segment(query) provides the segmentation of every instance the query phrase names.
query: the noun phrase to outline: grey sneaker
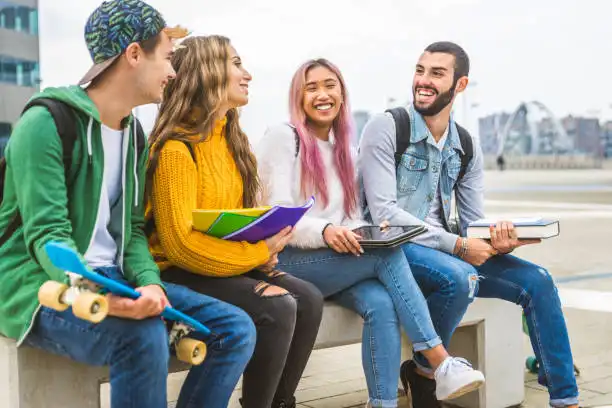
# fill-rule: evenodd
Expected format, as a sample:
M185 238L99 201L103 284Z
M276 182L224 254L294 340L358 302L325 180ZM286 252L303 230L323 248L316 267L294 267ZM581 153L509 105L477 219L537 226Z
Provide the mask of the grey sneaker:
M469 362L462 358L452 357L448 357L436 370L434 374L436 385L436 396L438 400L442 401L456 398L480 388L484 384L485 380L484 375L479 370L474 370Z

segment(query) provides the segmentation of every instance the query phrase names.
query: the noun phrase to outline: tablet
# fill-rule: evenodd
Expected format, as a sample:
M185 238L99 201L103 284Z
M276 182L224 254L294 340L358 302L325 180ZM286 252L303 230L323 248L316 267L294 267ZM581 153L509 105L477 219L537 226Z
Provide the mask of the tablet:
M353 229L354 232L362 237L362 239L358 241L363 248L394 247L401 245L409 241L415 237L427 231L427 227L420 225L392 226L388 227L383 230L378 226L369 225Z

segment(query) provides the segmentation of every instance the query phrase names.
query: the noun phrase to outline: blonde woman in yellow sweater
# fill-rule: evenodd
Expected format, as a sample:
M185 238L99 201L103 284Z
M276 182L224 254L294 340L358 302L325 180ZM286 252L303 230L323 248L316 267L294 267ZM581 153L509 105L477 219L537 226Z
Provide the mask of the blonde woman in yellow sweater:
M147 182L155 227L149 239L151 249L166 281L185 285L197 291L240 307L250 315L256 325L257 339L254 354L244 373L242 403L244 408L296 407L294 394L314 344L322 314L322 295L312 284L275 270L278 255L291 237L291 231L284 231L267 240L255 243L226 241L206 235L193 229L192 214L193 209L229 209L255 207L260 188L256 161L247 138L239 126L237 108L248 103L248 85L252 77L244 68L239 57L227 38L219 36L191 37L181 43L171 60L177 76L167 85L157 121L150 137L151 153Z

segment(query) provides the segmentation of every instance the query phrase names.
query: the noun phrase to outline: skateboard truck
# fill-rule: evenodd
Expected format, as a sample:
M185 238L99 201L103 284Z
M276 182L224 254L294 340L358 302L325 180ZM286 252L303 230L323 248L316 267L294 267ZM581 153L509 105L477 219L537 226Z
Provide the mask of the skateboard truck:
M58 311L65 311L70 305L75 316L93 323L100 323L108 314L108 300L102 295L97 293L97 286L85 280L79 275L68 272L66 272L70 279L70 286L56 281L48 281L43 284L39 290L38 295L39 301L42 305Z

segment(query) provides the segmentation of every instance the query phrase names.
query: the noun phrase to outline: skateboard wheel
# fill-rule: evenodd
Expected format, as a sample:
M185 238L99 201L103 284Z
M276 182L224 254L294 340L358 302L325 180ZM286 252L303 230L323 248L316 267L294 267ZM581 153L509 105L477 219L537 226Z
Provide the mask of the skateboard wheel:
M537 374L539 370L539 364L537 360L534 356L532 356L527 358L526 362L526 366L528 370L532 373Z
M206 344L201 341L189 338L182 338L176 346L176 355L178 359L189 364L196 365L201 364L204 360L206 356L207 350Z
M64 311L70 306L63 302L62 299L63 295L68 288L68 285L55 281L46 281L40 288L38 292L38 298L41 305L48 307L57 311Z
M104 296L94 293L85 292L78 295L71 307L75 316L93 323L99 323L108 315L108 304L106 299Z

